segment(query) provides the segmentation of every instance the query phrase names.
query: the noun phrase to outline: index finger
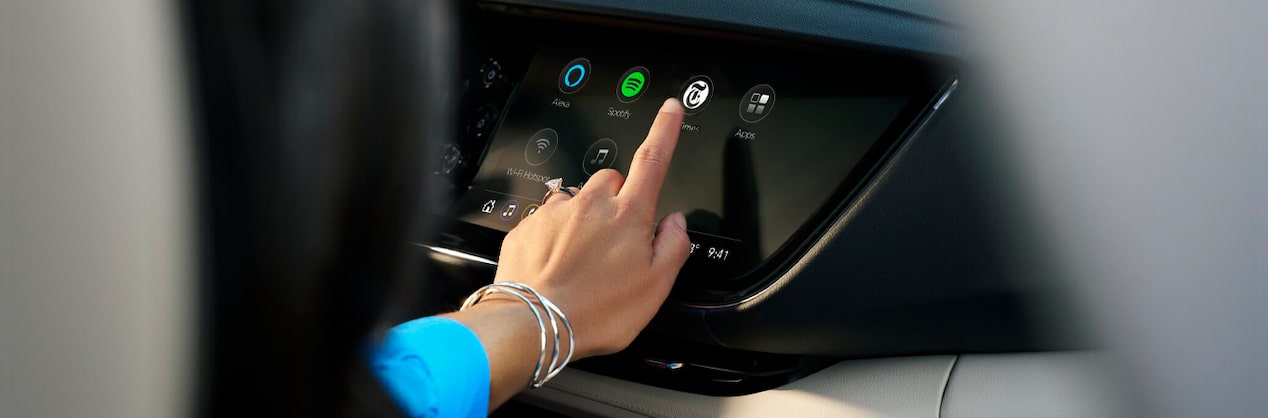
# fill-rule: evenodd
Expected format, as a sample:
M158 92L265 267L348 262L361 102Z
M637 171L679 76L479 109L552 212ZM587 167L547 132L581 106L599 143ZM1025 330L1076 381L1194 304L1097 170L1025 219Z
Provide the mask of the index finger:
M671 98L664 102L647 136L634 155L629 175L617 196L647 201L654 207L663 183L678 140L685 109L677 99Z

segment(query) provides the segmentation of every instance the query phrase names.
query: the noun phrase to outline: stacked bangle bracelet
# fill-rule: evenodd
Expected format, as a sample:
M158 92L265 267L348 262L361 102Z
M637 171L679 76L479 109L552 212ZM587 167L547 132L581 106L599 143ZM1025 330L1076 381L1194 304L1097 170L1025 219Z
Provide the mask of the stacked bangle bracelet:
M516 282L502 282L488 285L479 289L466 299L460 310L463 310L479 302L486 296L497 293L506 294L512 296L528 305L534 315L540 331L540 350L539 359L529 383L531 387L538 388L562 371L570 361L574 352L575 342L572 325L564 313L553 303L527 284ZM566 330L568 343L566 354L561 359L560 354L561 331L559 326L561 322ZM550 351L549 362L547 362L548 341L553 341ZM549 333L547 329L548 323L550 327ZM541 315L544 310L546 315Z

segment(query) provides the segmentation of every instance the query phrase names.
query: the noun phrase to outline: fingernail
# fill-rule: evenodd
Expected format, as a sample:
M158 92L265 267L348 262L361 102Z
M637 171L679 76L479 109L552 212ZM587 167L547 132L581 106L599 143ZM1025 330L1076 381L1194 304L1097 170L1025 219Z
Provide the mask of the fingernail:
M661 108L660 107L660 112L673 112L682 109L682 106L679 101L675 98L672 97L665 100Z
M685 231L686 229L686 224L685 215L681 212L676 212L670 216L670 221L675 225L681 229Z

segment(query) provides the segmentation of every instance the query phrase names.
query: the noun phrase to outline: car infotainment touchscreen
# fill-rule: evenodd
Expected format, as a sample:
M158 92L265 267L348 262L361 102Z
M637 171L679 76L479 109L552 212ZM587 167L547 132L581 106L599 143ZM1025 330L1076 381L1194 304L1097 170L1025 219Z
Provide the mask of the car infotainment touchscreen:
M693 251L683 275L707 276L707 280L728 280L752 271L787 244L819 214L831 212L841 203L832 197L846 195L876 162L928 104L934 92L926 81L873 62L846 58L824 58L781 52L776 49L713 48L706 44L642 44L632 39L606 46L541 45L513 95L469 189L452 204L451 213L461 221L506 232L537 210L547 189L542 182L561 177L567 185L582 185L597 170L611 168L627 174L632 158L666 97L678 97L687 109L680 138L658 205L658 218L675 210L686 213Z

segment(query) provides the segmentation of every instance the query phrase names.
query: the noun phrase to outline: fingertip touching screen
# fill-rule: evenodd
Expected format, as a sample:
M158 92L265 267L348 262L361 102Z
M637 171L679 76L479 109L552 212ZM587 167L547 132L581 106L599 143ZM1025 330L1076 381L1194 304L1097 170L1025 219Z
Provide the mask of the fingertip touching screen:
M899 60L862 58L714 41L685 41L663 36L637 37L633 31L626 39L585 39L560 35L542 41L510 99L471 184L449 209L458 220L505 233L540 208L548 179L562 178L565 185L582 187L592 174L607 167L628 175L633 157L666 98L677 97L687 109L676 150L657 205L657 219L677 210L686 213L692 253L679 281L705 286L723 285L776 266L780 253L796 252L843 203L924 110L944 81Z

